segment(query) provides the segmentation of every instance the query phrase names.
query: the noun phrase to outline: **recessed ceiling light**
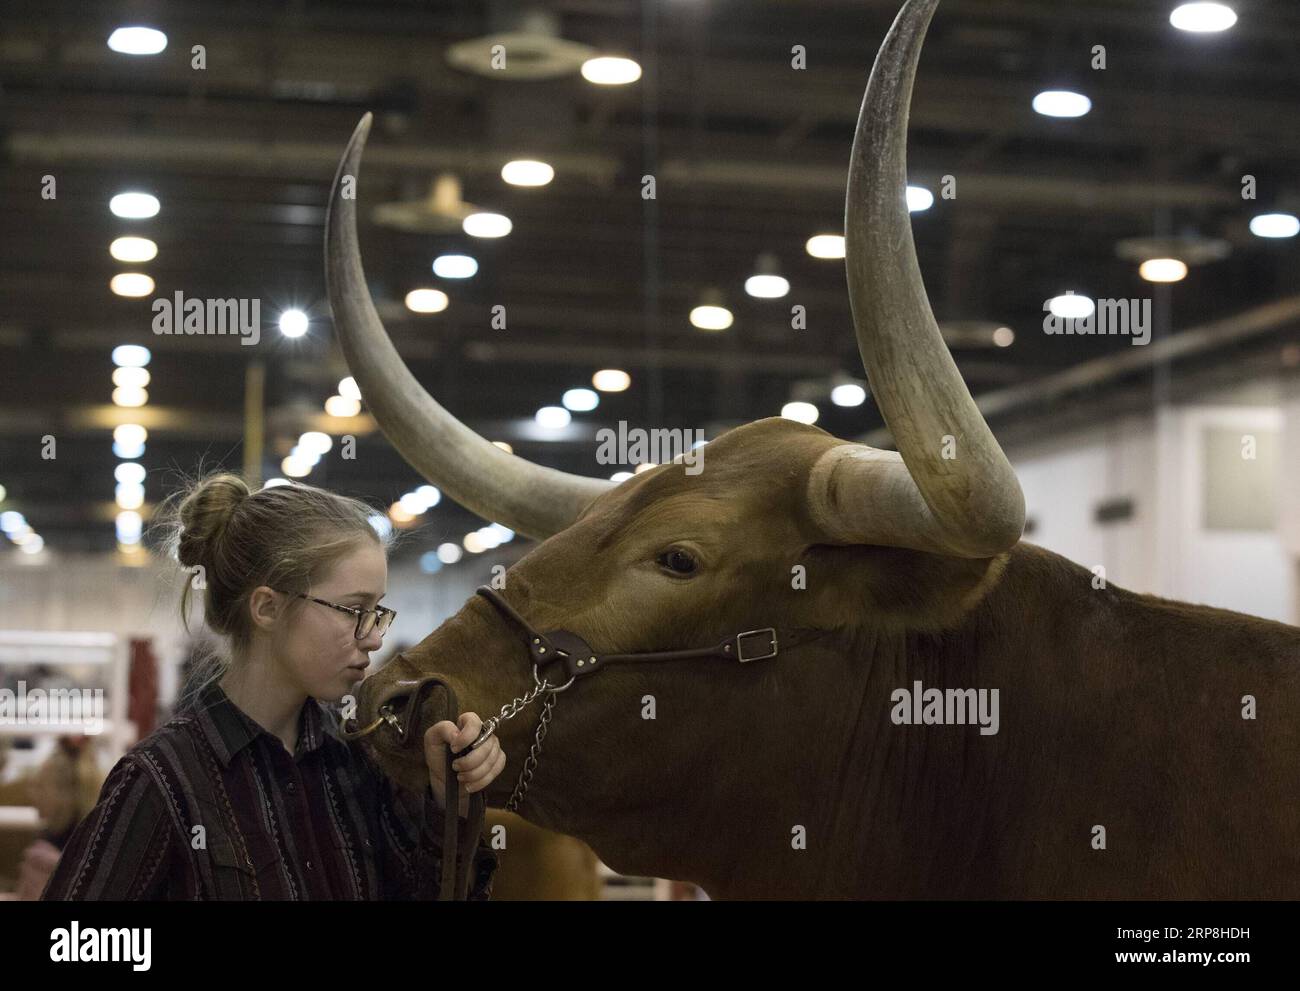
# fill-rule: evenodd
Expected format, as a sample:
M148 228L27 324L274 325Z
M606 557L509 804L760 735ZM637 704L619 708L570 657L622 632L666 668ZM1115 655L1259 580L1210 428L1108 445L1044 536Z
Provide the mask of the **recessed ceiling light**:
M554 171L553 167L542 161L523 159L507 162L501 169L502 179L512 185L527 187L536 187L543 186L551 182L554 176Z
M906 201L909 212L922 212L930 209L934 201L934 196L928 189L919 186L907 185L906 190Z
M309 327L309 320L306 314L298 309L290 309L283 312L279 318L279 328L284 337L297 338L306 334Z
M1286 238L1295 237L1300 231L1300 218L1287 213L1272 213L1255 216L1250 222L1250 231L1258 237L1269 238Z
M136 263L149 261L157 256L157 244L148 238L129 236L116 238L110 245L110 255L118 261Z
M805 402L796 401L786 403L782 408L781 413L782 417L806 424L815 423L819 416L819 411L815 405Z
M629 374L622 370L614 369L602 369L593 374L592 381L596 389L605 392L621 392L629 388L631 379Z
M845 255L845 240L842 234L820 234L809 238L804 248L810 256L821 259L843 259Z
M452 279L470 278L478 272L478 263L473 257L461 254L446 254L436 258L432 264L433 273L441 278Z
M1060 118L1077 118L1085 115L1091 110L1091 100L1083 94L1066 90L1049 90L1041 92L1034 97L1032 105L1036 112L1045 116Z
M1237 15L1232 9L1220 3L1208 2L1193 2L1180 5L1170 13L1170 23L1179 30L1197 33L1211 33L1224 31L1232 27L1237 21Z
M632 59L610 56L591 58L583 63L580 71L584 79L596 85L625 85L634 82L641 77L642 71L640 65Z
M1147 281L1157 283L1170 283L1180 281L1185 278L1188 272L1187 265L1180 260L1171 258L1159 258L1146 260L1139 267L1139 276Z
M462 223L462 228L467 235L483 238L497 238L507 236L512 231L512 224L508 217L497 213L481 212L467 216Z
M440 312L446 309L449 303L449 297L440 290L427 288L410 290L405 296L405 306L414 313L431 313Z
M112 213L119 218L128 219L148 219L158 214L160 210L159 200L151 194L135 191L130 191L117 194L111 198L109 206Z
M1053 298L1049 301L1049 311L1052 315L1062 318L1084 319L1093 314L1095 310L1095 303L1091 298L1068 291L1067 293Z
M167 35L158 29L142 26L125 26L115 29L110 35L107 42L109 49L122 54L137 55L152 55L160 53L167 47Z
M142 273L119 273L110 282L110 288L112 292L120 296L131 298L138 298L150 295L155 290L155 282L149 275Z

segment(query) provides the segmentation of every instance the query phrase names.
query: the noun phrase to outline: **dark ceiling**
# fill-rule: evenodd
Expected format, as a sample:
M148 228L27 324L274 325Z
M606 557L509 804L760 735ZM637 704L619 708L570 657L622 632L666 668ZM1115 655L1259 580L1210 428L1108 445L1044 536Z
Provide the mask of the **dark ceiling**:
M465 422L538 462L598 476L593 429L610 424L716 429L778 412L787 399L818 394L837 370L860 376L841 262L811 259L802 246L812 234L842 230L845 170L863 86L898 0L790 2L559 2L542 4L563 38L640 60L643 79L626 87L593 87L576 74L543 82L506 81L450 67L447 45L503 30L520 5L472 2L189 2L98 4L45 0L0 4L0 209L0 484L52 550L113 548L112 347L131 342L151 347L147 500L165 496L177 470L242 465L244 371L254 358L266 365L267 475L301 432L312 427L345 370L332 339L320 263L324 209L337 158L362 112L377 112L359 193L363 219L380 203L421 197L439 171L458 174L466 200L510 216L514 232L501 240L405 233L366 222L360 235L373 292L401 353L427 388ZM1300 195L1300 3L1238 2L1239 23L1225 35L1191 36L1169 27L1170 0L944 0L927 37L911 113L910 178L937 192L940 175L955 175L958 195L913 218L919 257L939 320L996 321L1017 331L1011 347L953 345L975 395L1033 384L1074 365L1134 350L1125 338L1050 337L1041 331L1043 300L1071 288L1097 297L1157 297L1166 335L1221 322L1296 293L1297 240L1263 241L1247 231L1249 217ZM156 337L149 302L111 295L108 280L127 268L149 272L160 296L260 298L267 330L256 348L226 337ZM1160 233L1221 237L1233 251L1157 294L1115 250L1121 239ZM337 446L306 479L386 505L419 481L385 442L363 428L357 460L341 461ZM632 388L582 415L568 442L529 440L532 412L611 365L631 372ZM1275 361L1298 328L1293 307L1246 337L1205 350L1201 363L1244 370ZM1088 93L1094 109L1080 120L1050 120L1029 109L1036 91L1068 85ZM741 288L761 252L775 253L793 289L784 301L751 300ZM162 55L130 58L106 48L113 27L149 23L170 36ZM721 288L736 316L728 332L704 334L686 316L707 287ZM499 167L523 152L555 164L556 180L540 190L507 186ZM871 401L853 410L821 403L821 427L854 438L881 425ZM163 208L152 220L121 221L107 210L110 196L128 187L153 191ZM472 516L444 503L426 516L419 550L472 528ZM432 277L431 258L457 248L479 259L479 275L461 284ZM123 233L154 238L160 255L141 267L112 261L107 245ZM446 312L419 317L400 306L406 290L438 285L452 296ZM307 338L283 340L273 319L287 305L303 306L314 320ZM1257 177L1259 201L1242 202L1242 175ZM807 306L807 329L789 328L792 304ZM657 199L642 199L641 177L656 176ZM191 46L205 46L207 69L191 68ZM806 46L807 69L791 68L793 45ZM1107 69L1091 69L1094 45L1106 46ZM41 198L44 175L57 177L57 199ZM506 306L508 329L490 327L495 305ZM57 437L57 458L42 458L43 436Z

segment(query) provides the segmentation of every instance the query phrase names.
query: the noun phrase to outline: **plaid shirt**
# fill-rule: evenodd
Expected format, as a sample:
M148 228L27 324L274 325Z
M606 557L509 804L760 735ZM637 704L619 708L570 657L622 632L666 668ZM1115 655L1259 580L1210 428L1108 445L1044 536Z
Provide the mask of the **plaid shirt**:
M421 822L360 747L342 741L334 714L310 697L303 706L296 752L291 757L281 741L247 716L215 682L204 691L198 703L132 747L111 770L94 808L75 828L43 893L42 900L218 899L223 900L433 900L440 886L443 816L429 787L425 789ZM488 900L498 857L479 835L472 872L471 900ZM469 850L470 838L461 833L460 849Z

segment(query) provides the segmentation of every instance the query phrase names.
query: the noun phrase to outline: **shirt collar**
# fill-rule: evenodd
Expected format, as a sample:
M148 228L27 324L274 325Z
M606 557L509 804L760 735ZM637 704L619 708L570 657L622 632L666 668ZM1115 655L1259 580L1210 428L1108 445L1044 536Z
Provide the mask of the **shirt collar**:
M195 715L200 728L224 768L236 755L260 736L265 736L272 745L282 747L283 743L249 716L233 702L218 682L212 682L201 693ZM295 759L317 750L323 743L326 733L321 705L309 696L303 704L299 719L299 736Z

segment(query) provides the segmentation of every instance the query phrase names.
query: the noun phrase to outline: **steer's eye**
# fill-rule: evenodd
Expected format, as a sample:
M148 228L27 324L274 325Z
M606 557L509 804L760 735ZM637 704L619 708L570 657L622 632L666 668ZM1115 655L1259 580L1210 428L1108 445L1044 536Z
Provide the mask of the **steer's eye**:
M680 575L687 575L695 572L697 565L695 558L688 552L679 548L674 548L663 553L657 558L657 562L669 572Z

